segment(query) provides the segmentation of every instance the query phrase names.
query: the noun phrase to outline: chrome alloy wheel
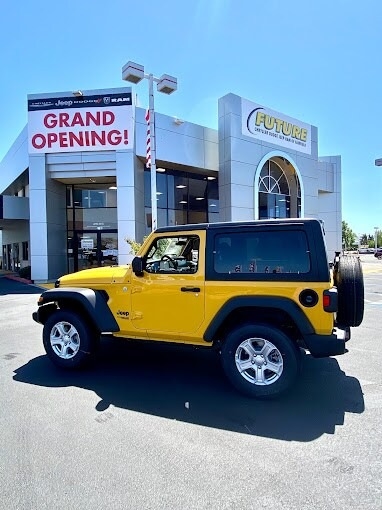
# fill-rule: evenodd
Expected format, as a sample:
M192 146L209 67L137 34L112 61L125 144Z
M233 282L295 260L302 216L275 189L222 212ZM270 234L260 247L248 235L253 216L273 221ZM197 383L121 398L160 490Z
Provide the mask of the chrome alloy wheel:
M52 328L50 335L50 341L52 349L57 356L63 359L70 359L74 357L77 353L79 349L80 345L80 337L76 328L71 324L67 322L62 321L55 324Z
M279 379L283 371L283 359L279 350L268 340L260 338L249 338L240 343L236 350L235 357L236 366L241 376L249 382L255 385L262 386L273 384Z

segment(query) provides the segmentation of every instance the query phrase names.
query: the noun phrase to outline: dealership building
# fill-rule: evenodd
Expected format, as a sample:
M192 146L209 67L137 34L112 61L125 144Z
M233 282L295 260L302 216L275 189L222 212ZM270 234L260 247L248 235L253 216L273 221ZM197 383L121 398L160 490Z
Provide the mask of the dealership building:
M28 124L14 142L0 164L0 228L2 232L2 263L4 269L14 270L31 265L31 278L37 282L53 281L62 274L100 265L128 263L132 259L131 247L125 239L140 241L152 230L152 204L151 189L155 190L157 209L157 226L256 219L310 217L323 219L329 257L341 249L341 160L339 156L318 157L318 129L313 126L236 95L228 94L218 100L218 130L155 112L156 187L152 188L151 171L146 164L148 129L145 110L136 106L132 88L125 88L42 94L28 96Z

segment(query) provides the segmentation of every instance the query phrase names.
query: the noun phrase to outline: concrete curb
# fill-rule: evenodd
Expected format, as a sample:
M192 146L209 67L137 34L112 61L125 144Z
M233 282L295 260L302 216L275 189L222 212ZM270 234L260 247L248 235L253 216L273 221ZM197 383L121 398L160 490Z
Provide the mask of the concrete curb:
M33 281L28 279L22 278L18 276L10 274L5 274L4 277L5 277L12 280L27 284L31 284L35 283Z

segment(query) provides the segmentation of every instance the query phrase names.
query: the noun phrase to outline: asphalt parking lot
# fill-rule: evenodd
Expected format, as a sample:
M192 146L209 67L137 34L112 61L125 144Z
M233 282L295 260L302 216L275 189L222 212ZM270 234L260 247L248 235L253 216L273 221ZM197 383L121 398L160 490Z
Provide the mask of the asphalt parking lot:
M305 356L301 378L292 393L280 400L268 403L249 400L237 394L225 380L215 355L209 351L152 346L105 340L96 366L86 372L70 373L58 371L44 355L41 339L42 328L30 319L41 289L0 277L0 431L0 465L1 509L152 509L317 509L382 509L382 371L380 326L382 322L382 263L371 256L362 256L365 281L365 318L361 327L353 329L348 353L340 357L320 360Z

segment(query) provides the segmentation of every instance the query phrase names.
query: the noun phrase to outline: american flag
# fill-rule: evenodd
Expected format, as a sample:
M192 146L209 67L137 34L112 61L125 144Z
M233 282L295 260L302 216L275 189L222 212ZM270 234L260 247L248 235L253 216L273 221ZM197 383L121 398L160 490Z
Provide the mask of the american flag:
M147 168L151 168L151 144L150 123L150 112L148 109L146 112L145 120L146 118L147 127L146 148L146 166Z

